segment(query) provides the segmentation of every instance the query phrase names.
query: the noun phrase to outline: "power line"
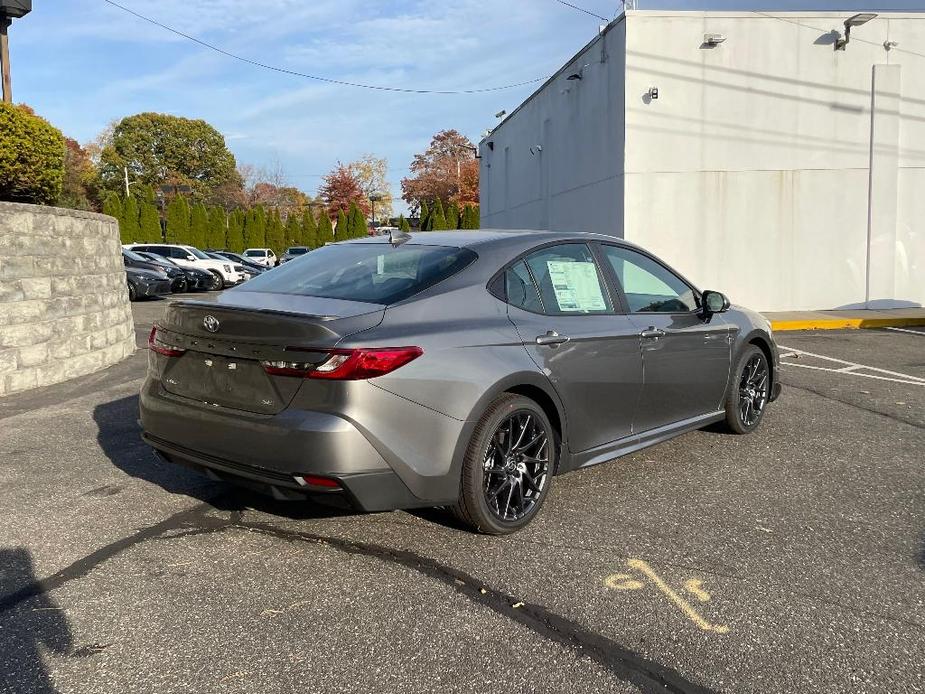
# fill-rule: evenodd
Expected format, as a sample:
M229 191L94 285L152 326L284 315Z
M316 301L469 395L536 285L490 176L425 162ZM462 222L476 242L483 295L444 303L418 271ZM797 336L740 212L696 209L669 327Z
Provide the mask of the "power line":
M579 11L591 16L597 18L606 22L612 21L607 18L579 6L571 3L564 0L554 0L558 3L571 8Z
M419 89L367 84L342 80L304 73L256 61L233 53L178 30L150 17L141 14L112 0L102 0L108 4L149 23L220 54L256 67L288 75L300 77L325 83L380 91L417 94L436 94L445 95L476 94L500 91L528 85L547 80L548 76L539 77L521 82L499 86L474 89L452 90L439 90Z

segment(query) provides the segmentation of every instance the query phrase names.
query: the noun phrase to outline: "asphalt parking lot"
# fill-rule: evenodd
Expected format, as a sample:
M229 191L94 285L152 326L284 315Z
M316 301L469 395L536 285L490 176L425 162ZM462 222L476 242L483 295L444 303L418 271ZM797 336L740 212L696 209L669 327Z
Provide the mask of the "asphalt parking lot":
M785 389L757 433L744 438L702 430L606 465L557 478L542 515L523 532L507 538L486 538L461 530L441 510L354 515L317 507L267 501L157 461L137 435L137 396L147 359L143 349L115 368L72 382L0 401L0 692L520 692L723 691L750 692L925 692L925 329L781 333ZM140 346L167 301L134 304Z

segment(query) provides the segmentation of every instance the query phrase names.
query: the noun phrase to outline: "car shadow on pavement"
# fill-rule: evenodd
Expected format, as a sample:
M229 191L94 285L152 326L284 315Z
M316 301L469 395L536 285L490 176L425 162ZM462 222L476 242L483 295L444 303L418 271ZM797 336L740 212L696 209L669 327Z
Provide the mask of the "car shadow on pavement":
M138 395L133 395L99 405L93 409L93 417L98 429L97 440L102 451L116 467L131 476L159 486L168 493L186 495L211 504L222 510L235 511L252 510L293 520L318 519L357 514L350 511L306 501L278 501L257 492L212 480L190 468L165 462L157 456L152 448L141 439L141 430L138 424Z
M29 588L38 584L39 580L34 573L31 555L25 548L0 548L0 682L19 694L53 694L57 691L45 666L42 651L49 651L61 654L70 653L73 645L72 631L65 614L45 592L26 595Z

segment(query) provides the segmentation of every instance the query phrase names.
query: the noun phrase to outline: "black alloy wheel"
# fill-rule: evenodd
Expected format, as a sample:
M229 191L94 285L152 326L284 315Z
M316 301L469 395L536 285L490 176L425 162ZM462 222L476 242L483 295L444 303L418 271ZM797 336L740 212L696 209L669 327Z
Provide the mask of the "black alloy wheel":
M749 345L737 363L727 396L725 406L726 413L725 428L732 433L745 434L754 430L762 420L770 396L771 376L767 355L756 345Z
M505 393L492 403L475 427L463 464L461 492L453 511L460 520L479 531L488 534L508 534L526 526L537 514L547 495L558 454L558 437L543 409L534 400L515 394Z

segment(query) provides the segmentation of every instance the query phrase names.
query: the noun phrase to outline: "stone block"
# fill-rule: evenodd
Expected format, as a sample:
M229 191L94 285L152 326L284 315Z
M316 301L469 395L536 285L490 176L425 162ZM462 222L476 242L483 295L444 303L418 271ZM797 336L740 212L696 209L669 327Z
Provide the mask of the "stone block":
M34 276L35 272L34 261L32 257L28 257L6 256L7 257L0 257L0 280L11 280Z
M52 282L50 277L32 277L19 280L19 284L25 299L43 299L51 297L52 287ZM2 290L0 290L0 296L2 296Z
M29 346L48 341L52 337L54 330L52 323L48 322L43 323L15 325L0 325L0 348L7 347L20 347Z
M0 324L12 325L29 322L35 322L44 320L46 312L46 302L41 300L32 300L30 301L6 302L0 304Z
M19 361L20 367L33 367L38 366L48 361L49 355L48 343L40 343L40 344L19 348Z
M7 373L15 371L18 365L18 350L14 349L2 349L0 352L0 373Z
M21 369L6 376L6 393L12 393L17 392L37 387L38 382L37 377L37 369L31 368L27 369Z

